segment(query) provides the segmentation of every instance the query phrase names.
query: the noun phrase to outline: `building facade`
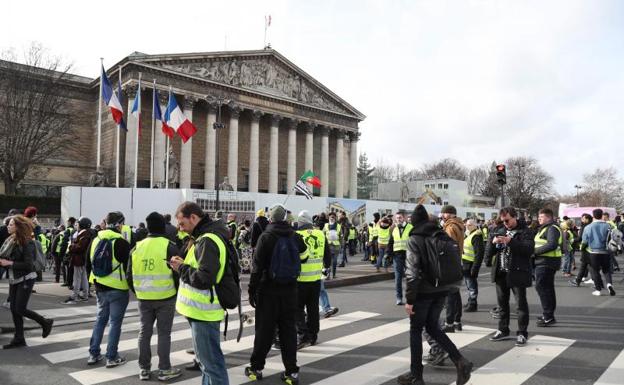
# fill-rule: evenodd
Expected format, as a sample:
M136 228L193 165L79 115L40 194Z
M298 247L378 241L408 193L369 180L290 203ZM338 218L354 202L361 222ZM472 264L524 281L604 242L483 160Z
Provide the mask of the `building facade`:
M79 99L72 113L89 116L78 129L77 146L88 155L72 156L71 151L35 167L23 182L24 186L115 185L117 156L120 160L119 186L136 187L165 187L165 174L169 175L170 187L212 190L225 180L236 191L278 193L286 193L306 170L312 170L321 178L322 186L314 195L355 198L357 194L357 145L360 134L358 124L365 116L276 51L266 50L156 55L133 53L110 68L106 73L115 87L121 70L122 100L127 133L117 128L108 110L103 105L101 117L101 162L99 178L94 178L97 160L97 127L99 79L73 78ZM164 109L170 89L185 114L199 130L186 144L176 135L170 142L169 173L166 169L167 141L158 120L154 125L154 144L152 152L152 99L154 80L161 97L159 102ZM138 162L135 170L135 153L137 146L137 119L130 111L139 91L141 96L141 128L138 140ZM214 129L216 122L223 123L223 128ZM138 90L139 75L143 86ZM117 154L117 134L120 144Z

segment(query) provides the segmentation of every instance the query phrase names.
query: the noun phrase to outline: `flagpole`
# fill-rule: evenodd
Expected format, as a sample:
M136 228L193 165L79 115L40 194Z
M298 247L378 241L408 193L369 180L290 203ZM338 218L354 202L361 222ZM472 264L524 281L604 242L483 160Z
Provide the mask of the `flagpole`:
M156 83L156 78L153 81L153 101L152 110L153 108L152 115L151 148L150 155L151 153L150 160L150 188L153 188L154 184L153 180L154 178L154 149L155 143L154 145L155 135L155 103L157 102L155 97Z
M267 17L265 14L265 20L264 37L264 42L263 49L266 49L266 45L267 29Z
M170 148L169 150L170 144L169 135L166 135L166 157L165 176L165 188L168 189L169 187L169 156Z
M139 72L139 80L137 93L135 97L138 97L137 126L136 137L135 148L134 171L134 187L138 189L138 162L139 140L140 127L141 111L141 77L143 73Z
M117 124L118 131L117 129L116 144L116 187L119 188L120 186L119 180L120 178L120 138L121 124L119 124L118 126ZM121 84L121 66L119 66L118 71L119 84ZM121 99L121 95L118 95L118 98Z
M101 129L102 121L101 117L102 111L102 72L100 76L99 95L98 111L97 130L97 159L96 170L100 172L101 164ZM100 58L101 62L101 71L103 71L103 58Z

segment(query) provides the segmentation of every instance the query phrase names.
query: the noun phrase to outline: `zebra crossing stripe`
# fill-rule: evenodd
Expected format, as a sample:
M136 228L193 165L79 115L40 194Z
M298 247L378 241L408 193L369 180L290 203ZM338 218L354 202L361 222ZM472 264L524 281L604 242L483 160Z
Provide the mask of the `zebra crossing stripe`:
M527 344L522 347L515 347L474 371L468 384L481 385L520 385L531 377L575 342L574 340L547 336L537 335L528 340Z
M48 309L36 310L37 313L46 318L52 318L56 320L64 318L86 315L95 316L97 312L97 305L80 306L66 305L66 307L60 307ZM126 312L136 310L138 310L138 301L131 301L128 305Z
M410 349L409 347L395 353L349 370L314 383L313 385L322 385L345 384L349 383L363 385L375 385L384 383L393 380L399 375L409 371L410 363ZM449 333L448 336L454 342L458 349L477 341L496 330L465 325L461 333ZM425 341L423 344L423 351L426 351L428 345Z
M594 385L621 385L624 381L624 350L620 352L620 353L601 376Z
M297 352L297 365L304 366L320 360L329 358L366 345L380 341L405 332L409 331L409 320L406 318L401 320L386 324L353 334L316 345L308 347ZM284 371L281 356L277 355L267 359L263 373L267 377ZM237 385L249 382L249 380L244 374L244 368L249 364L245 364L240 366L228 369L228 374L230 385ZM176 385L189 385L196 384L196 380L192 379L176 383ZM350 380L348 383L357 383Z
M70 373L71 378L72 377L83 385L92 385L109 381L118 380L125 377L137 375L139 371L138 359L112 370L100 367ZM321 320L320 325L320 330L325 330L338 327L362 320L378 316L380 314L368 312L358 311ZM253 348L254 335L244 336L238 344L234 338L221 343L221 347L224 355ZM182 365L191 361L191 356L186 353L184 349L170 354L170 358L172 366ZM152 357L152 367L157 367L158 363L158 357ZM134 338L132 347L136 349L139 340ZM196 385L197 377L188 380L190 384ZM236 325L229 330L237 330L239 325ZM177 385L183 385L185 381L175 383ZM191 337L190 330L184 330L188 332L189 339ZM83 347L83 354L82 358L86 358Z

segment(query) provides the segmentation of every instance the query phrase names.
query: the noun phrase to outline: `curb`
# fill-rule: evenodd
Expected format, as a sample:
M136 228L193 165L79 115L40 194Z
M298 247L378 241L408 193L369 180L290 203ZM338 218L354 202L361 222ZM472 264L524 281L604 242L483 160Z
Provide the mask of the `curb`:
M329 280L325 280L325 288L332 288L363 284L377 282L387 280L394 280L394 273L389 272L387 273L378 273L367 275L362 275L339 279Z

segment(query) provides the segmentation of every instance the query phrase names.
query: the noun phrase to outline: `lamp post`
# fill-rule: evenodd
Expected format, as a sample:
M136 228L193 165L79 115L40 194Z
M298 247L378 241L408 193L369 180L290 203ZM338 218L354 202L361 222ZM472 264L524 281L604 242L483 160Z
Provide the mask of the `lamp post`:
M576 194L577 204L578 202L580 206L579 195L579 190L583 188L581 187L583 186L575 184L574 187L576 190Z
M227 104L231 101L223 96L219 96L217 97L209 97L209 102L215 102L217 105L217 117L216 121L213 125L213 129L215 130L216 152L215 157L215 182L216 186L215 213L220 210L220 184L219 180L220 154L220 139L219 131L225 128L225 124L221 122L221 116L222 118L221 109L223 104Z

